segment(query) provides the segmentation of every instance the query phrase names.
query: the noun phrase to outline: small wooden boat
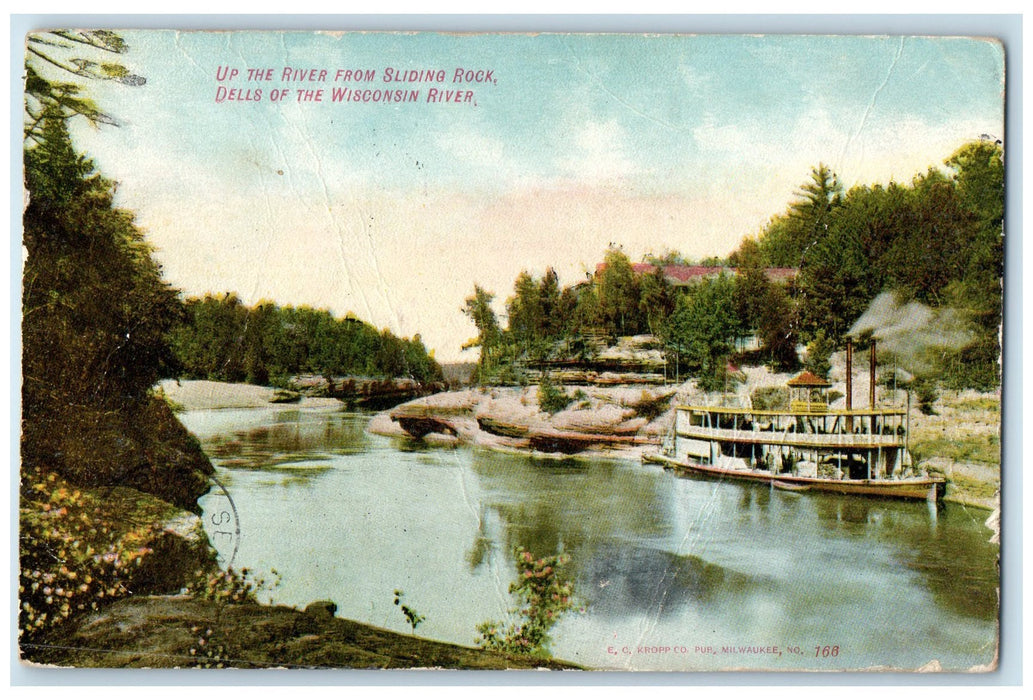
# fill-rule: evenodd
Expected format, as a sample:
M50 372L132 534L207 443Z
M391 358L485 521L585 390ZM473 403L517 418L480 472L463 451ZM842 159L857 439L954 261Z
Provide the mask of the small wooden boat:
M793 483L776 479L772 480L772 487L785 491L798 493L808 491L813 487L809 484Z

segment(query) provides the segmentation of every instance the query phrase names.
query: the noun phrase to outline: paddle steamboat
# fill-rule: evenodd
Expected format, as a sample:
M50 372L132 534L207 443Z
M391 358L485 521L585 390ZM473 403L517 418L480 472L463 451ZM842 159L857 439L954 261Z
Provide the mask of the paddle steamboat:
M817 491L898 498L938 500L945 494L945 478L920 472L912 462L908 448L909 411L904 409L875 407L875 343L871 347L869 406L863 409L852 408L852 344L847 346L846 406L842 409L829 408L830 383L806 370L789 381L789 410L758 410L745 407L677 405L673 429L660 452L643 457L646 461L663 465L679 473L712 478L760 482L788 491Z

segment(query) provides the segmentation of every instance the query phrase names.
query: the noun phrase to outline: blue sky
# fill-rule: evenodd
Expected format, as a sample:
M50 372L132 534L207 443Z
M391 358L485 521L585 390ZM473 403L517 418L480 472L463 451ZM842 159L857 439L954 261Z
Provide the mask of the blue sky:
M787 36L341 34L162 32L122 32L131 47L124 61L147 80L145 87L91 86L99 101L123 122L121 128L77 126L73 137L107 175L119 181L119 202L136 212L172 282L189 294L235 290L249 303L264 299L349 312L406 336L419 333L441 360L458 359L460 345L476 331L459 310L476 282L497 293L500 308L521 268L539 276L551 264L567 285L592 270L610 244L620 245L632 259L670 249L695 257L727 254L785 207L814 164L828 163L847 186L901 180L940 164L959 146L984 134L1003 137L1004 53L998 44L984 39ZM374 84L337 83L338 87L382 87L387 68L446 71L446 84L417 84L413 89L451 89L455 68L491 70L496 83L470 86L477 104L345 104L328 102L336 69L374 69ZM327 69L324 103L270 102L284 66ZM276 80L250 84L239 78L226 87L264 89L261 102L215 102L218 67L274 69Z

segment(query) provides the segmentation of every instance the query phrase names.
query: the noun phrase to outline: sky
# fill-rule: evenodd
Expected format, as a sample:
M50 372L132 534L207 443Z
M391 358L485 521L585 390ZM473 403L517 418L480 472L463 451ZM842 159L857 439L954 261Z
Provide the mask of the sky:
M117 204L135 212L169 281L188 295L234 291L247 303L305 304L355 316L403 336L418 334L441 362L477 358L459 348L477 332L461 310L475 283L495 293L499 313L521 269L540 277L552 265L565 285L583 280L611 246L618 246L634 261L672 249L688 257L725 256L787 206L818 162L831 166L845 186L903 181L940 164L962 144L985 135L1004 138L1004 52L995 41L962 38L700 35L184 32L123 31L130 48L122 62L148 81L140 88L97 82L89 90L121 126L74 125L73 139L118 184ZM334 102L332 89L420 91L416 101L400 103ZM284 80L284 68L314 71L314 80ZM336 79L347 70L374 73L369 81ZM385 82L409 70L430 81ZM301 90L321 90L323 99L299 102ZM431 89L460 102L427 102Z

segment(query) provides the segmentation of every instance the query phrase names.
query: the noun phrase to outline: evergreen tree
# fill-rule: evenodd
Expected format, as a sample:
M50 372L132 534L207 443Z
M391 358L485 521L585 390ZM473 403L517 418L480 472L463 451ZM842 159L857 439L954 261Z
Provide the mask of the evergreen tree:
M24 274L23 301L23 392L26 417L67 401L101 403L140 398L161 375L169 373L174 363L165 335L182 312L175 292L162 280L161 272L131 214L113 207L113 184L95 172L92 162L74 152L63 116L55 112L42 120L38 145L25 149L25 179L30 199L24 213L24 241L28 254Z
M23 154L28 202L23 214L24 244L28 254L24 265L22 307L22 413L21 462L26 485L34 472L55 472L77 486L120 485L148 492L184 508L196 508L196 499L208 489L212 466L163 401L149 395L156 380L177 370L166 337L182 310L177 293L167 285L130 213L112 207L113 187L71 145L64 116L56 111L43 117L36 137Z
M646 321L646 328L651 334L659 335L666 321L674 310L676 299L673 291L664 274L663 267L657 266L652 271L641 278L640 283L639 315Z
M744 336L748 331L755 331L759 329L766 316L772 312L765 303L769 298L769 288L771 284L764 268L762 255L759 244L751 239L746 239L740 247L735 257L737 268L737 275L735 279L735 295L737 315L742 324Z
M573 290L568 298L574 298L574 305L571 313L570 334L577 336L596 331L603 323L598 294L595 284L583 284Z
M118 33L105 30L86 30L80 31L54 30L29 34L26 39L24 124L23 131L25 140L40 143L45 142L44 121L82 116L93 124L117 124L115 117L104 111L84 93L83 80L115 81L127 86L140 86L146 82L144 77L131 73L122 63L111 60L111 56L125 54L129 47Z
M1000 384L1001 373L999 332L1003 319L1002 297L1004 256L1004 166L1003 153L999 144L987 141L969 143L959 149L946 161L961 202L975 216L975 227L972 239L961 254L963 272L960 279L951 280L945 292L949 305L963 310L969 315L976 329L976 338L972 345L948 358L952 371L948 377L950 385L989 388Z
M772 367L777 371L787 371L795 369L799 363L796 347L798 339L793 307L783 287L776 284L769 284L764 293L763 306L765 311L760 320L758 328L763 351Z
M909 192L911 219L909 230L897 237L888 266L891 286L927 304L938 306L944 303L946 287L951 280L961 279L964 275L965 254L976 236L975 214L965 209L956 189L947 177L939 171L931 170L926 174L916 177Z
M552 340L562 335L567 320L563 313L558 276L553 267L548 267L540 282L537 295L541 317L541 329L540 334L543 339Z
M486 376L494 369L502 336L495 312L490 305L495 296L475 283L474 294L466 299L463 311L474 323L478 331L478 336L464 345L464 349L472 347L480 347L479 370L482 378Z
M543 316L538 284L527 271L521 271L514 284L514 295L507 300L508 330L514 343L524 352L528 353L542 334Z
M630 262L625 254L616 249L612 248L607 251L604 261L604 266L596 280L600 318L608 330L617 335L631 335L640 332L639 297L638 282Z
M687 367L698 375L706 387L721 377L735 338L741 327L741 323L736 313L734 281L725 274L717 278L705 280L695 285L678 298L676 308L668 322L665 335Z
M838 342L877 294L878 289L873 283L873 269L858 238L850 228L836 229L834 234L825 238L810 251L807 264L800 268L797 300L802 328L808 340L820 329Z
M759 241L760 251L766 265L781 267L799 267L803 265L810 249L821 242L826 236L832 213L841 204L843 197L842 187L836 175L824 163L812 168L810 179L795 192L796 199L784 214L774 217L761 235Z

